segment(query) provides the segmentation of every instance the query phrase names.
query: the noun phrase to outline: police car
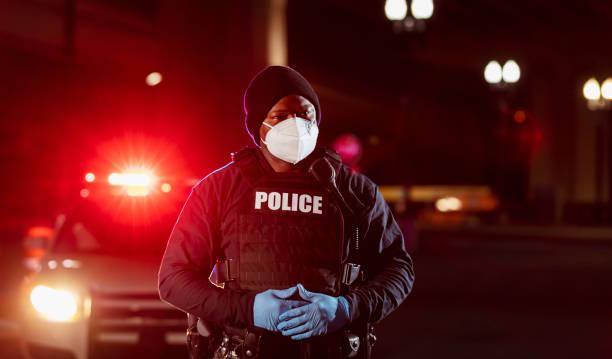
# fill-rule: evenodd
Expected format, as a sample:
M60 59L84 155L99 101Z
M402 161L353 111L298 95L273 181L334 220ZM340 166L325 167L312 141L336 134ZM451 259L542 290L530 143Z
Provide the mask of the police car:
M181 358L186 356L185 343L186 318L184 313L162 302L159 298L157 288L157 272L167 239L192 181L174 182L156 177L151 171L130 169L123 172L104 174L98 179L94 173L87 173L77 201L58 218L55 235L39 267L24 284L22 300L22 327L29 354L34 358L60 358L141 357L154 358L167 353Z

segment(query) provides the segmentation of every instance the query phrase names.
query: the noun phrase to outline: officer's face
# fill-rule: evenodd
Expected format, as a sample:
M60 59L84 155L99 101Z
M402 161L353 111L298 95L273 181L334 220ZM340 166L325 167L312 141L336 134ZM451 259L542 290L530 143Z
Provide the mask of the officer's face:
M280 99L269 111L263 122L267 123L271 126L275 126L278 123L296 116L307 120L316 121L316 114L314 105L308 100L302 96L296 95L289 95ZM259 131L261 139L265 139L266 135L270 128L262 124Z

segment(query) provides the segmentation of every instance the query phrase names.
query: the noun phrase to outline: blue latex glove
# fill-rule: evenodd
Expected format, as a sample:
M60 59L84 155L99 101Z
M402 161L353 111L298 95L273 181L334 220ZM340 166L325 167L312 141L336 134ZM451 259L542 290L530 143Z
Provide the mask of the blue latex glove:
M336 331L345 325L349 323L349 309L347 300L343 297L334 297L319 293L308 292L301 284L297 285L300 297L309 303L300 307L286 311L279 317L280 323L277 328L281 331L284 336L290 336L294 340L300 340L315 336L322 335Z
M253 312L254 325L258 327L266 329L270 331L279 331L277 327L279 323L279 316L284 312L308 304L308 302L300 300L286 299L292 296L298 291L297 287L292 287L282 290L268 290L257 294L254 301Z

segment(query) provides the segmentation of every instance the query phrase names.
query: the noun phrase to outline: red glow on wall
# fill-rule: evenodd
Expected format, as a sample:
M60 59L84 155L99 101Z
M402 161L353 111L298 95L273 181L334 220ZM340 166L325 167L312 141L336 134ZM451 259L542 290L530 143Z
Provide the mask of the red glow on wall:
M353 166L358 162L361 157L362 151L362 146L361 142L357 136L353 134L347 133L348 134L343 134L337 137L333 144L333 149L337 151L340 155L344 163L349 166Z

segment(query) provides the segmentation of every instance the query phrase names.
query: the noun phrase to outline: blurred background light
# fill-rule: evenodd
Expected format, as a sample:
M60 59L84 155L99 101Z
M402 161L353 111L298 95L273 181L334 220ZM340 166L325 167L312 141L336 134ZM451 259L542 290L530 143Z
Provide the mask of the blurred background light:
M508 83L516 83L520 78L520 74L521 76L519 65L513 60L509 60L504 64L502 73L503 75L503 80Z
M601 95L604 99L608 100L612 100L612 78L607 78L603 83L601 86Z
M167 193L171 191L172 187L169 183L163 183L160 188L161 191L165 193Z
M128 196L136 197L140 197L147 196L149 193L149 188L145 186L137 185L129 185L127 186L127 190L126 192Z
M81 267L81 262L77 260L69 259L64 259L62 262L62 266L65 268L72 269L76 269Z
M484 76L486 81L491 84L493 84L501 82L502 78L502 69L500 64L496 61L490 61L485 68L484 72Z
M376 146L380 144L380 138L376 135L370 135L367 140L368 140L368 143L373 146Z
M146 81L147 85L151 86L155 86L162 82L162 75L158 72L152 72L146 77Z
M31 302L36 311L45 316L47 319L55 321L68 321L75 316L77 309L77 304L74 295L67 291L59 290L44 286L36 286L32 291L30 295Z
M590 78L585 84L583 88L583 94L586 100L597 100L599 99L601 94L600 91L600 87L598 81L594 78Z
M343 162L349 166L353 166L358 162L361 157L363 148L362 144L359 138L355 135L350 133L346 133L341 135L336 138L332 146L332 147L342 158Z
M130 186L140 186L144 187L149 185L151 182L151 178L148 174L144 173L128 173L123 176L124 178L123 184Z
M88 189L81 189L80 192L80 196L84 198L87 198L89 196L90 192Z
M109 183L112 185L138 186L145 187L151 185L152 179L150 175L146 173L129 173L123 174L115 173L111 173L108 178Z
M454 197L446 197L438 199L435 203L435 206L438 211L443 212L457 211L461 209L462 208L462 204L460 200L458 198Z
M517 110L514 114L514 118L515 122L520 124L526 121L526 114L524 110Z
M419 19L430 19L433 14L434 9L434 5L432 0L412 0L411 7L411 11L414 18Z
M120 174L116 173L111 173L108 178L108 180L109 184L113 185L117 185L121 184L122 177Z
M385 5L385 13L386 17L390 20L402 20L406 17L408 9L407 4L405 0L386 0Z
M86 174L85 177L86 182L92 183L95 179L95 174L90 172Z

